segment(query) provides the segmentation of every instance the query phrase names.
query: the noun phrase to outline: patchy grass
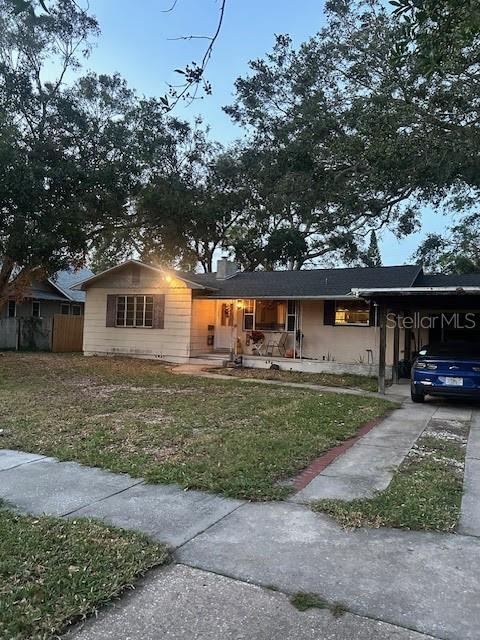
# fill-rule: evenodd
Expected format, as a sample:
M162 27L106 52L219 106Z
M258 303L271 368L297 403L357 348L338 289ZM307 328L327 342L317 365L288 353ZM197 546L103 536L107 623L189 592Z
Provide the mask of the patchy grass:
M384 400L262 385L243 385L236 382L175 375L161 363L123 358L86 357L55 354L4 354L0 362L0 411L1 447L41 453L146 478L151 482L178 483L184 487L215 491L229 496L258 500L284 498L291 490L277 481L293 477L317 456L355 433L362 424L382 414L394 405Z
M207 369L211 373L216 373L244 379L275 380L285 382L311 384L334 387L355 388L367 391L376 392L378 387L378 382L377 378L354 374L312 373L283 370L261 369L249 368L245 367L239 368L224 368Z
M144 536L117 529L89 520L66 520L58 518L19 515L0 505L0 639L5 640L44 640L62 632L68 624L95 611L98 606L117 596L148 568L169 562L165 546L154 543Z
M336 617L340 617L345 613L347 609L342 603L336 602L331 603L314 593L298 592L291 597L290 600L291 604L298 610L302 612L312 608L327 609Z
M468 424L457 422L432 420L426 432L417 442L404 462L395 474L388 488L371 499L347 501L333 500L320 500L313 505L314 510L327 512L346 527L357 527L366 525L376 527L386 526L418 530L453 531L457 524L460 512L463 484L464 463L468 430Z

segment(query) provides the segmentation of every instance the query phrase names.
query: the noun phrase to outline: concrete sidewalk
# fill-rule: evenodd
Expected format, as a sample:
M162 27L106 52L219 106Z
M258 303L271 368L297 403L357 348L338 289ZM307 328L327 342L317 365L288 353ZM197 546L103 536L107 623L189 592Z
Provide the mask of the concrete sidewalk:
M409 401L405 402L400 409L396 410L329 465L303 489L289 499L293 502L302 503L320 499L339 499L348 500L371 497L377 492L387 488L396 470L403 461L417 439L428 425L440 421L467 422L472 419L472 409L467 407L445 406L437 400L421 405L415 405ZM480 462L467 462L467 489L465 505L472 517L480 493L477 488L480 481ZM477 436L476 456L480 458L480 431ZM479 520L478 526L480 527L480 511L476 511L476 516ZM471 437L472 442L475 435L475 431ZM469 494L472 498L468 504Z
M175 555L178 562L254 584L273 587L288 593L303 591L316 593L330 601L341 601L353 613L447 640L478 640L480 625L480 540L474 537L385 529L363 529L347 532L325 515L315 513L300 505L282 503L246 504L178 550Z
M124 474L115 474L95 468L91 468L72 462L60 462L51 458L16 451L0 450L0 498L31 514L79 517L92 517L125 528L141 531L173 547L183 544L239 507L244 502L198 491L184 491L176 485L150 485Z
M180 565L176 565L152 574L132 592L123 597L120 603L104 610L97 619L91 619L83 627L70 633L67 637L82 640L161 640L166 639L189 640L431 640L430 636L420 634L378 621L360 617L348 613L336 618L327 610L312 609L304 612L297 611L284 594L221 576Z

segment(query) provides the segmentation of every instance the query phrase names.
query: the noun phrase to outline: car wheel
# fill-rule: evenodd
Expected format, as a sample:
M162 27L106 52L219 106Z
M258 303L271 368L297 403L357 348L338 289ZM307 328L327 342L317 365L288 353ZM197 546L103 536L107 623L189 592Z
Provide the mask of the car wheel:
M423 403L425 400L425 395L421 393L417 393L412 390L411 393L411 398L414 403Z

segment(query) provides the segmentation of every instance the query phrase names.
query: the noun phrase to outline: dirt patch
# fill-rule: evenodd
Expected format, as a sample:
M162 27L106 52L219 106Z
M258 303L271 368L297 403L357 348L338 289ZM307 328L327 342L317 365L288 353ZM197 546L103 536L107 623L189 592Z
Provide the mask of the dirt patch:
M136 421L141 421L148 425L164 424L171 421L172 417L167 415L161 408L153 408L152 409L142 410L124 410L120 412L112 412L92 415L87 418L88 422L103 421L101 422L107 421L113 425L122 425L127 422Z
M448 467L459 476L463 476L465 463L464 458L468 437L468 425L462 422L454 420L431 420L428 426L409 452L406 460L413 463L420 462L427 459L440 463ZM458 452L459 448L463 453L460 459L452 456L452 452Z
M100 384L96 383L92 380L87 378L75 381L72 385L81 393L92 398L103 399L108 399L115 393L119 392L138 393L161 394L165 395L186 394L193 394L197 392L195 388L167 388L164 386L141 386L122 383L120 384Z
M136 441L129 442L127 439L122 446L123 452L140 456L146 456L153 462L164 462L168 460L170 462L179 458L183 451L183 448L181 444L173 445L171 444L160 447L152 447L151 442L145 443L143 447ZM106 447L107 451L117 452L117 448L116 445L110 445Z
M431 435L440 439L451 440L456 440L460 442L464 442L466 445L469 430L468 423L456 420L444 420L432 419L424 435Z

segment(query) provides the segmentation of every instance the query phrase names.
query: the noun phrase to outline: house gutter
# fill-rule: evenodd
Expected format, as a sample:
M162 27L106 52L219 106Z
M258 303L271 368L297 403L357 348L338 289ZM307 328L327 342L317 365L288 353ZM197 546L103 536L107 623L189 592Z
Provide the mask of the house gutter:
M239 300L243 299L266 300L303 300L307 301L312 300L352 300L352 294L334 295L306 296L291 295L287 296L280 296L278 295L268 296L252 294L230 294L228 295L196 295L193 299L210 300Z
M480 287L467 286L461 287L421 287L387 288L372 288L362 289L356 288L352 289L352 294L357 297L388 296L396 296L419 295L431 294L446 295L480 295Z
M68 294L68 292L58 285L53 279L54 278L48 278L47 280L49 284L50 284L69 301L72 302L74 301L74 298Z

